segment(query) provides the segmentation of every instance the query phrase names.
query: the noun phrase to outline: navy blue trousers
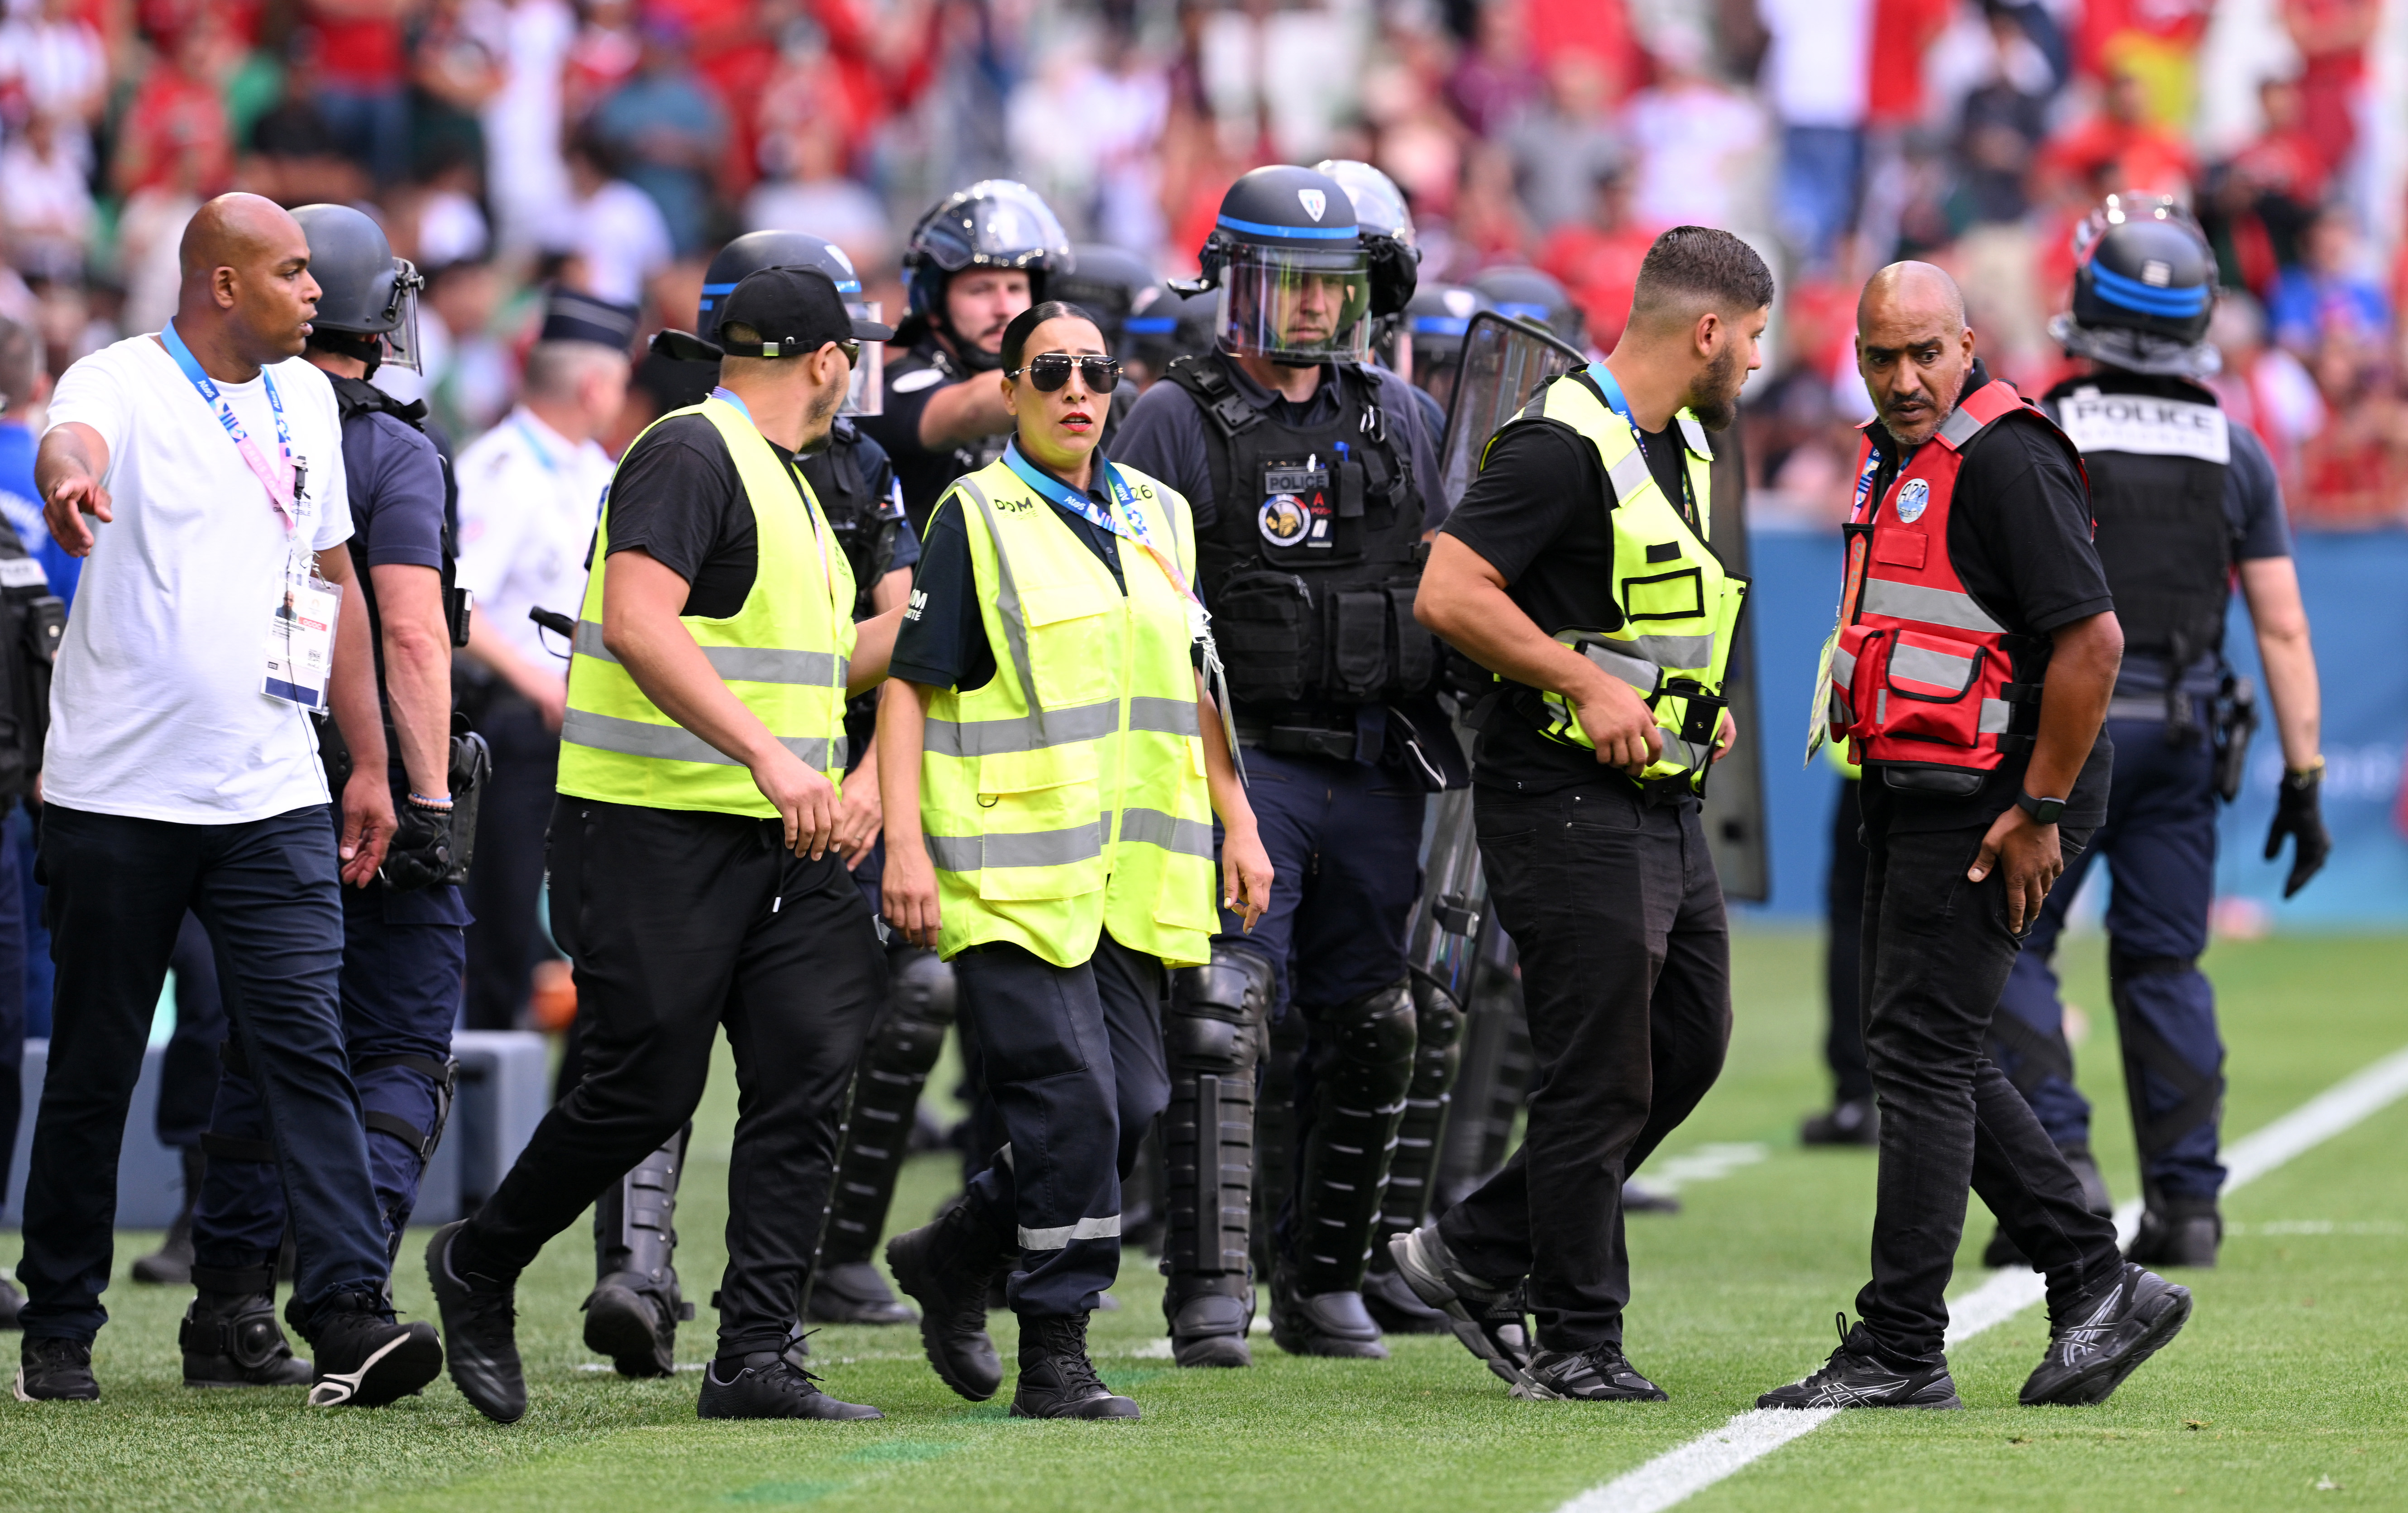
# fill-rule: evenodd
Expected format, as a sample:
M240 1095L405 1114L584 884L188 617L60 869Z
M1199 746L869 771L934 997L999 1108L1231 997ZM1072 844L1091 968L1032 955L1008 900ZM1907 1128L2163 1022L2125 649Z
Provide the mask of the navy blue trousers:
M7 1207L8 1176L13 1159L16 1133L22 1115L22 1077L23 1048L26 1037L26 963L28 945L19 859L20 833L9 811L14 806L0 804L0 1208Z
M381 1058L406 1055L442 1064L450 1060L452 1033L463 999L466 912L457 889L449 885L396 895L376 881L366 890L343 890L344 943L340 985L343 1040L353 1072L364 1113L386 1112L421 1133L436 1130L439 1084L427 1071L405 1065L368 1066ZM196 1261L203 1267L235 1271L272 1264L288 1220L283 1189L276 1163L228 1156L222 1147L210 1152L193 1226ZM415 1205L424 1163L423 1149L389 1129L370 1127L366 1133L370 1170L388 1252L396 1249ZM209 1133L228 1140L253 1145L267 1140L267 1120L254 1079L229 1066L218 1078Z
M2061 1148L2089 1142L2091 1106L2073 1085L2054 952L2078 886L2094 860L2105 858L2114 883L2105 921L2110 938L2111 991L2141 1150L2143 1179L2153 1192L2166 1197L2214 1199L2226 1175L2217 1156L2224 1049L2217 1031L2213 988L2195 962L2207 947L2217 840L2217 808L2211 753L2204 740L2171 745L2157 721L2117 720L2108 725L2117 754L2106 822L2056 886L2006 985L1999 1006L2014 1022L1996 1025L1992 1054Z
M222 991L234 1031L259 1082L296 1239L295 1319L307 1336L337 1292L383 1291L390 1269L356 1092L348 1070L338 1002L343 933L335 840L326 807L314 806L236 825L187 824L88 813L50 805L44 814L40 850L57 982L49 1066L35 1132L23 1223L26 1335L90 1340L108 1318L100 1301L112 1265L117 1166L129 1107L176 936L188 909L198 913L215 943Z
M965 950L953 958L963 1020L974 1029L981 1078L1009 1140L968 1186L970 1212L1022 1253L1006 1289L1009 1304L1022 1317L1072 1317L1091 1312L1117 1275L1121 1251L1121 1186L1134 1168L1142 1139L1168 1102L1169 1085L1159 1021L1168 980L1159 959L1123 947L1106 933L1088 962L1064 969L1016 945L996 943Z

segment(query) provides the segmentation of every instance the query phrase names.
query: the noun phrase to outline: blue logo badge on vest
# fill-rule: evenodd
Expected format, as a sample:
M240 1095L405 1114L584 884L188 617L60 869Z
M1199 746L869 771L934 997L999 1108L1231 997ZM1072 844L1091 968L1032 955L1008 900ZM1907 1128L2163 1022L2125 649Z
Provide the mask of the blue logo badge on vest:
M1918 520L1928 507L1929 493L1928 482L1923 479L1909 479L1900 489L1895 500L1895 509L1898 520L1902 523L1912 523Z
M1258 512L1258 528L1264 538L1273 546L1291 547L1302 542L1310 527L1311 514L1302 501L1296 494L1283 492L1268 498Z

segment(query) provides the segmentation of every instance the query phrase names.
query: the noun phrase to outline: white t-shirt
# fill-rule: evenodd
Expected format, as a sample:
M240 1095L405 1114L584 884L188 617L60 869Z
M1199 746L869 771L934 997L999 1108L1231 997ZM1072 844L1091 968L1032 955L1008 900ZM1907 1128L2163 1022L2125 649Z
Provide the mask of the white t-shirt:
M585 557L593 543L603 495L616 466L596 442L571 443L527 409L522 407L461 452L456 465L460 541L455 580L475 594L475 613L536 665L567 673L557 653L567 649L527 619L529 608L538 607L578 617L587 590Z
M97 540L82 572L55 672L44 773L45 798L72 809L177 822L220 824L250 821L329 801L310 720L299 707L260 692L272 613L281 595L289 545L283 521L208 404L151 335L124 339L76 362L60 379L47 414L50 427L79 421L107 442L113 521L90 521ZM351 535L337 407L326 376L296 358L243 385L218 385L246 432L274 466L278 434L265 385L271 377L283 404L294 459L307 469L298 532L312 551L338 545Z

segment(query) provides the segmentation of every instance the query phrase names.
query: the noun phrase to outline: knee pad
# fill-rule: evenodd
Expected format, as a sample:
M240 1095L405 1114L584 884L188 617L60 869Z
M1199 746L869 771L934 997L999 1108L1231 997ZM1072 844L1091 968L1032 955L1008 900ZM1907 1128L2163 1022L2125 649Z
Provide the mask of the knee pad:
M449 1057L441 1061L417 1054L392 1054L363 1058L352 1064L352 1075L359 1087L364 1107L363 1121L366 1131L391 1135L414 1152L423 1168L437 1147L453 1104L459 1062ZM411 1073L431 1086L433 1113L424 1129L398 1111L368 1106L381 1078L371 1081L375 1074L398 1070Z
M1260 1054L1262 1030L1268 1021L1276 979L1271 963L1260 953L1247 948L1215 944L1209 964L1178 969L1172 976L1168 1010L1165 1019L1166 1047L1175 1076L1182 1069L1211 1071L1249 1070Z
M1333 1092L1355 1102L1372 1102L1383 1106L1403 1097L1414 1075L1417 1010L1407 980L1400 980L1342 1003L1325 1018L1335 1041L1336 1059L1324 1078Z

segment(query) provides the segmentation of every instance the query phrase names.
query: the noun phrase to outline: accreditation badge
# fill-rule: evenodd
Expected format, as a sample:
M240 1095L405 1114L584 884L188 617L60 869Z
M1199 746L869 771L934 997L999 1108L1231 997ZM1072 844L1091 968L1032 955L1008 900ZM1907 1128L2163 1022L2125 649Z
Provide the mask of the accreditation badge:
M286 577L280 602L273 607L268 621L265 672L261 692L267 696L315 712L327 708L325 695L342 587L311 574Z

